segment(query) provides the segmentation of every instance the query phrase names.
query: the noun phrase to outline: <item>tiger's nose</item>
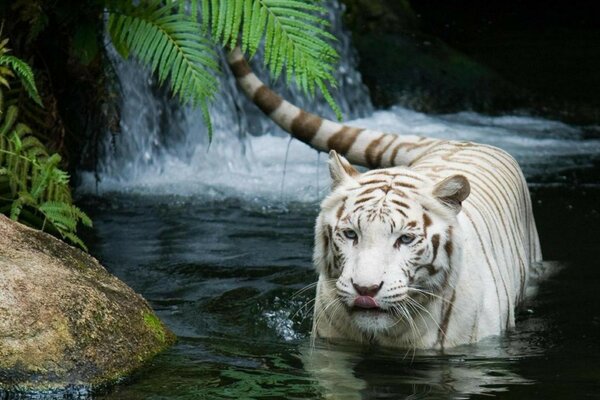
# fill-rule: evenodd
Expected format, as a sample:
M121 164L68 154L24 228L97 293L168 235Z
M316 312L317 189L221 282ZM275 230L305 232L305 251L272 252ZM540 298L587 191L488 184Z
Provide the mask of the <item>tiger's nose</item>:
M360 296L366 296L373 297L378 293L382 286L384 282L382 280L379 285L363 286L357 285L356 283L352 282L353 286L357 292Z

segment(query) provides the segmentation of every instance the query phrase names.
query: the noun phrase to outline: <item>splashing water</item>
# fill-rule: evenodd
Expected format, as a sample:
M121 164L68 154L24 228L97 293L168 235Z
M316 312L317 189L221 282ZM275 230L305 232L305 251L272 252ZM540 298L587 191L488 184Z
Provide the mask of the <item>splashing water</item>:
M299 300L283 302L279 297L275 297L273 303L273 310L264 311L262 315L267 324L267 326L275 331L279 337L286 341L292 341L302 339L306 336L305 335L297 331L294 326L295 323L294 318L299 314L305 314L300 316L306 318L309 310L306 310L305 303ZM299 311L292 312L294 309Z

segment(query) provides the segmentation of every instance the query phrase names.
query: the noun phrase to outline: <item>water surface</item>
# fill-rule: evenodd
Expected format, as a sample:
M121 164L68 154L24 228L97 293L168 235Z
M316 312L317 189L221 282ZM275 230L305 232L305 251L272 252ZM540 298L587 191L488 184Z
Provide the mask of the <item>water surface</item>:
M294 294L316 280L311 264L314 219L319 205L313 201L278 202L279 191L261 204L231 195L227 200L206 195L184 196L129 194L85 198L86 207L95 221L95 237L89 249L114 273L147 298L160 317L179 336L179 342L130 381L99 397L103 399L259 399L324 398L333 392L339 399L430 398L475 398L489 394L509 398L575 398L596 397L600 388L600 301L597 295L600 279L598 240L600 233L600 193L598 164L592 160L590 167L573 169L563 168L561 173L531 176L534 210L546 260L559 261L563 270L540 285L538 294L520 311L516 330L501 338L490 338L476 345L453 349L443 354L432 352L409 352L318 344L310 351L311 300L315 290Z
M329 346L309 341L314 287L297 293L317 279L312 267L313 225L319 202L328 191L326 158L280 131L239 94L230 75L220 77L221 92L211 108L216 138L209 147L199 111L177 106L132 62L114 61L123 92L121 134L107 136L99 151L98 178L83 172L78 192L96 227L88 241L90 250L107 268L144 296L180 341L128 381L97 397L101 399L320 399L477 398L491 395L508 398L593 398L600 394L600 249L600 127L575 126L518 112L501 116L486 116L466 111L447 115L427 115L399 107L374 111L356 68L356 59L348 35L341 25L341 9L337 1L326 1L342 60L335 77L341 87L333 94L350 124L401 133L488 143L509 151L520 163L529 182L546 266L563 269L540 285L537 294L519 311L516 329L502 337L440 353L358 348L354 345ZM293 88L283 95L314 113L331 116L331 111L322 99L310 100ZM284 89L281 82L274 87L280 92Z

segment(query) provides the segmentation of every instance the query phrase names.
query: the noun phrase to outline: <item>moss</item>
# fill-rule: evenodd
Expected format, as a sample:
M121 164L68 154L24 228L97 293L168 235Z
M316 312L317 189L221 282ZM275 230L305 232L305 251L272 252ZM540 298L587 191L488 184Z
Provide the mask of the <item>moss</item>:
M156 337L161 343L165 343L166 337L165 331L162 324L158 318L152 313L146 312L143 316L144 324L153 332Z
M160 321L144 300L123 283L108 273L95 259L41 232L34 232L0 215L0 256L0 291L8 291L7 299L16 298L17 302L6 304L0 298L0 308L6 311L0 324L0 336L20 338L7 346L0 345L0 398L4 398L2 390L25 390L29 392L65 390L71 387L95 388L119 382L139 368L154 356L175 342L175 337Z

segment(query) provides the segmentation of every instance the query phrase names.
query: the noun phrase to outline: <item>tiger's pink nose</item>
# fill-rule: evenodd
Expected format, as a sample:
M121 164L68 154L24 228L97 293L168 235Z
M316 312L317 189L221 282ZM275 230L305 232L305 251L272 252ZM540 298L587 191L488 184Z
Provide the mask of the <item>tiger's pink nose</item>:
M363 286L357 285L357 284L353 282L353 286L357 292L360 296L366 296L373 297L378 293L382 286L384 282L382 280L379 285Z

